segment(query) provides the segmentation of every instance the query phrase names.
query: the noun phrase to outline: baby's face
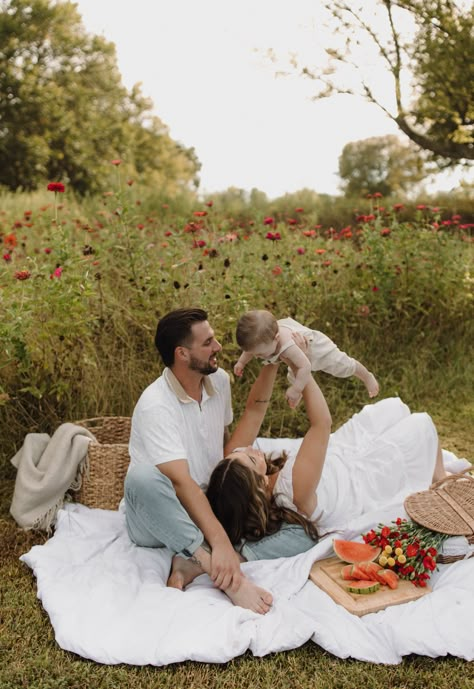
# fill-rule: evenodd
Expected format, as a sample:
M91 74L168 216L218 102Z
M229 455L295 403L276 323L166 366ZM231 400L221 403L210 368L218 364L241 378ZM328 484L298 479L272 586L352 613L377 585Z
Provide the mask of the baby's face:
M278 348L278 341L276 337L270 342L262 343L255 346L252 352L255 357L260 358L269 358L275 354Z

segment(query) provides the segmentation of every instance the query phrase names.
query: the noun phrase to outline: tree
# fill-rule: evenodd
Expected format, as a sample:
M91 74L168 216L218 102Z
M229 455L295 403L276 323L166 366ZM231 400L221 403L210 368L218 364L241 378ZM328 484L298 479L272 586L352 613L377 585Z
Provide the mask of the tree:
M425 164L419 148L410 142L403 144L397 136L389 135L382 137L376 137L348 143L344 148L339 159L339 175L343 181L342 185L346 196L359 196L369 193L379 192L386 196L410 190L426 176Z
M442 167L474 159L474 102L472 86L474 82L474 8L467 2L448 0L372 0L362 4L355 0L335 0L325 6L331 17L331 44L326 50L328 61L323 68L317 69L300 65L297 56L291 62L303 75L318 82L317 99L337 93L360 95L381 108L398 126L407 137L430 154ZM380 82L384 79L374 67L382 63L393 84L393 105L387 103L380 94ZM410 24L414 31L406 31Z
M145 172L166 167L167 179L179 183L193 183L199 166L193 151L180 146L170 139L167 128L151 113L152 105L136 87L129 92L122 84L116 61L115 46L101 37L90 35L85 31L74 3L48 0L0 0L0 183L11 189L34 189L47 178L69 181L75 190L82 194L98 190L108 172L110 158L127 157L136 169Z

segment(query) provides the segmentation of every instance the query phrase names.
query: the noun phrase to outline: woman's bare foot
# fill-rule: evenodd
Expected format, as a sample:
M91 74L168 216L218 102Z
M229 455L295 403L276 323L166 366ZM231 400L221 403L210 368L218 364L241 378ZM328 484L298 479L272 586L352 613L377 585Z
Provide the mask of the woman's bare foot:
M273 599L272 595L264 589L255 585L249 580L243 577L242 582L239 588L236 592L232 592L230 588L225 591L233 604L251 610L260 614L266 614L270 609L272 605Z
M204 573L203 569L196 563L177 555L175 555L172 560L171 572L167 582L167 586L182 590L198 576Z

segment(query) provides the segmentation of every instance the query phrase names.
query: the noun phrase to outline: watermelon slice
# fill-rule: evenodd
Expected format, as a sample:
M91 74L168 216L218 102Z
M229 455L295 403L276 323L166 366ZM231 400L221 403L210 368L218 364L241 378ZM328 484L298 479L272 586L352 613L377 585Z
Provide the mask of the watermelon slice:
M396 589L398 586L398 576L393 570L387 569L381 569L378 573L379 581L384 580L383 583L387 584L391 589Z
M353 566L350 564L343 566L341 570L341 578L344 580L349 581L353 580L352 571Z
M375 560L379 555L381 551L381 548L362 543L337 539L333 539L333 549L338 557L345 562L352 563L356 563Z
M380 589L380 583L378 582L363 580L354 582L346 587L347 591L352 593L363 594L373 593Z
M363 572L367 575L365 577L367 580L378 581L383 584L388 583L384 580L381 580L378 575L379 571L382 572L384 571L382 567L377 563L373 561L363 562L357 563L357 567Z

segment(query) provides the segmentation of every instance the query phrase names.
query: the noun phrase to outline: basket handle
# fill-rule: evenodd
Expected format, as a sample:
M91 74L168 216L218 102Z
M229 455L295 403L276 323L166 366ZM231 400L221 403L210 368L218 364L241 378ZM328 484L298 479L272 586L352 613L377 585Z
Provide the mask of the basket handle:
M470 473L474 468L474 466L470 466L461 471L451 475L445 477L431 484L430 489L436 489L441 487L454 480L458 480L462 475L462 478L467 480L474 481L474 477Z

